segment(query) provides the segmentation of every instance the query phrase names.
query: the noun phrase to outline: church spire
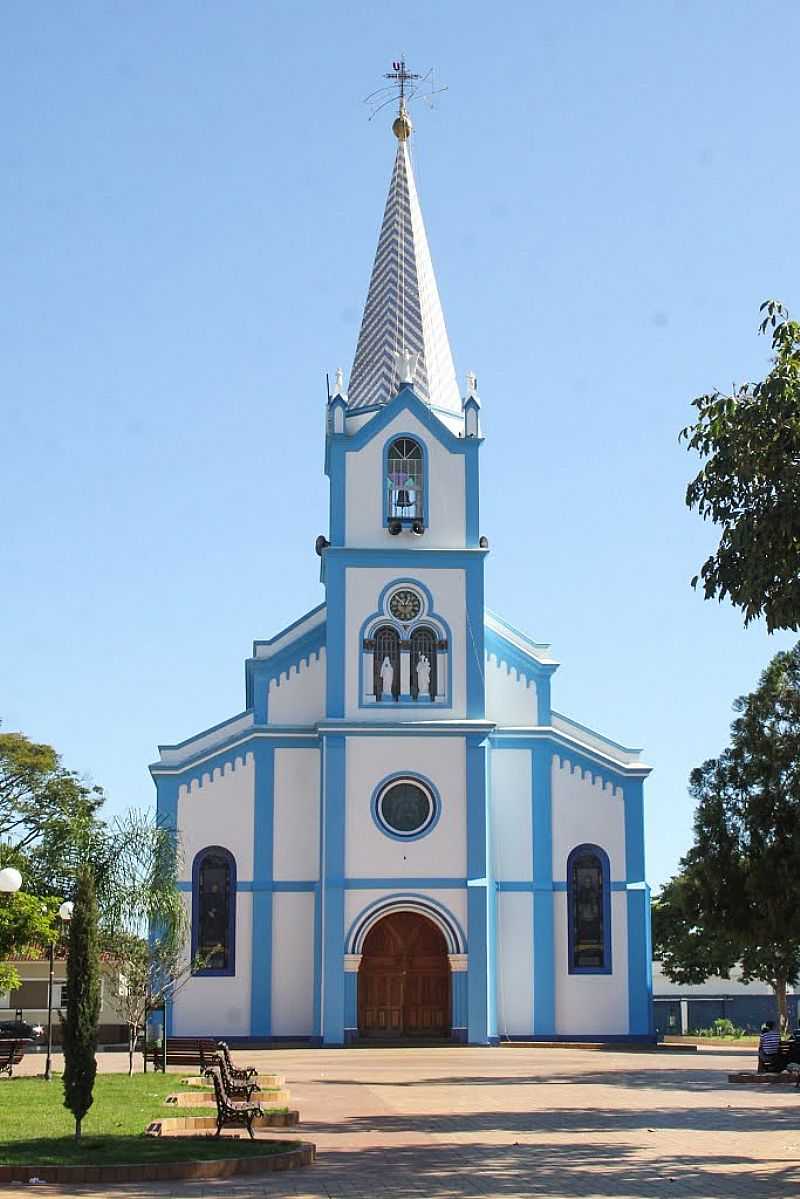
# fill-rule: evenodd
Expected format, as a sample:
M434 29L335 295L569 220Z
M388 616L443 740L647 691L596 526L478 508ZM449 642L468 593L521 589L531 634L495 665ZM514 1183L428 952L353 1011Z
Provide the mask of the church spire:
M412 78L402 62L394 67L400 82L399 110L392 126L398 146L348 390L350 410L389 402L409 378L417 395L434 408L460 415L462 410L450 348L412 168L408 144L413 127L406 108L403 85L406 78Z

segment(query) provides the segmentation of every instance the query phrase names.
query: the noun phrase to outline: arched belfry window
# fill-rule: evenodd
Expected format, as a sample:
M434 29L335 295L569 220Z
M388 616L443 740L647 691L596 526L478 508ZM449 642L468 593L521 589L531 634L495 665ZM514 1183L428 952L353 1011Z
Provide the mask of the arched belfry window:
M192 920L192 952L193 974L228 976L235 974L236 869L235 860L228 850L217 846L204 849L196 855L193 867Z
M572 850L567 863L568 945L569 973L611 973L610 881L608 857L602 849L593 845L582 845Z
M435 701L437 694L437 650L439 640L433 630L425 626L414 629L410 639L410 688L412 697L416 700L426 700Z
M424 457L421 445L410 437L398 437L389 447L386 462L386 519L415 520L424 520L425 515L424 494Z
M392 699L398 701L400 694L400 640L398 632L392 626L381 626L376 631L374 637L373 664L373 690L377 701Z

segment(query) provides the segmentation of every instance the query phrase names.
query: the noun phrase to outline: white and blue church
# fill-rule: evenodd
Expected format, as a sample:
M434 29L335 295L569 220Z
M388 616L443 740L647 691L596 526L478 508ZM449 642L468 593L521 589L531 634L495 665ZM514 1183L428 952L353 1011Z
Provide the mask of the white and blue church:
M480 525L481 408L474 375L460 394L412 170L409 118L402 100L393 127L396 156L352 369L347 383L339 371L326 410L325 468L330 487L329 533L318 538L324 601L268 640L256 640L246 661L245 710L178 744L162 745L153 773L159 818L178 832L181 882L191 924L191 976L169 1005L168 1035L216 1035L243 1042L342 1045L366 1039L427 1038L480 1045L503 1040L644 1040L652 1038L649 891L644 876L643 782L649 771L638 753L556 711L550 697L557 664L548 645L533 640L484 606L484 571L489 547Z

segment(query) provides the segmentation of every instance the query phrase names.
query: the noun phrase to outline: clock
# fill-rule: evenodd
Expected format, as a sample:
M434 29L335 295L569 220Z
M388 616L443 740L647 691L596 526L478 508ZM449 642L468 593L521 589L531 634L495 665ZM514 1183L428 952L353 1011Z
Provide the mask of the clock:
M389 602L390 614L403 623L407 623L417 618L421 610L421 602L419 596L413 591L409 589L400 589L393 593Z

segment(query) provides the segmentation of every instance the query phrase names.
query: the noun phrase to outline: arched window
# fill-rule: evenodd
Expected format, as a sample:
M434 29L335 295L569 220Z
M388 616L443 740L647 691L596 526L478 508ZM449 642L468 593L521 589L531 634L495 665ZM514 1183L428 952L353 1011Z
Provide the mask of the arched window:
M415 520L424 520L424 461L422 449L419 443L408 437L399 437L390 445L387 457L387 471L385 484L387 498L386 519Z
M192 951L193 974L229 976L235 974L236 867L234 859L228 850L218 847L210 847L197 854L193 868Z
M570 853L567 864L568 944L570 973L611 973L610 887L608 858L604 851L593 845L584 845L576 848Z
M434 702L437 694L437 649L438 639L431 628L421 627L414 630L411 635L410 684L411 695L415 700L428 698Z
M377 701L392 697L396 702L400 695L400 641L398 632L392 626L380 626L374 635L373 666L373 690Z

